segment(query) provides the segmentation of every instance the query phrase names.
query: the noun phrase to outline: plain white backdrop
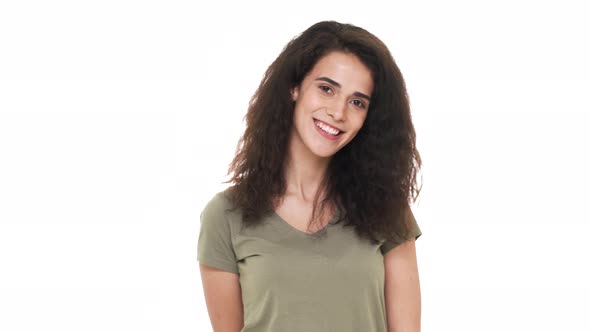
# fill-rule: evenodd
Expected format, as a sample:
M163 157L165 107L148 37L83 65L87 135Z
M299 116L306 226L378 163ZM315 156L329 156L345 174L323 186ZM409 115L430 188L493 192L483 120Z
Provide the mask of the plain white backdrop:
M458 1L259 2L119 1L3 1L0 5L0 331L211 331L195 256L200 212L206 202L220 189L241 133L246 107L265 70L287 42L315 22L328 19L359 25L374 33L388 45L406 79L423 163L423 191L413 210L424 234L417 242L423 306L423 331L590 331L587 315L590 309L588 176L590 64L588 12L580 1Z

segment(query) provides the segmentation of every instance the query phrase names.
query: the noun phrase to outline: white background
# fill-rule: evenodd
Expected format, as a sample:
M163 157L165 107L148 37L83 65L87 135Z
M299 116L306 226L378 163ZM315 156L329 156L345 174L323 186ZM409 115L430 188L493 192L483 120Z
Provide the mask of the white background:
M463 1L350 2L336 1L256 2L118 1L2 1L0 14L0 331L210 331L196 259L199 213L206 202L220 189L242 129L247 104L265 70L289 39L319 20L331 19L356 24L378 35L389 47L406 79L423 162L423 192L413 208L424 234L417 242L423 301L423 331L590 331L587 315L590 309L588 179L588 128L590 73L588 42L588 10L574 1Z

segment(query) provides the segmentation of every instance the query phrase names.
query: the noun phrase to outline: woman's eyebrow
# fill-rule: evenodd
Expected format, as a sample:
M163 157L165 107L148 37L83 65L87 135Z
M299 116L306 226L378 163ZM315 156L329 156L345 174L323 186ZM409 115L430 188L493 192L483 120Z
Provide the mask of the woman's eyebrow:
M318 77L320 78L316 78L315 81L324 81L329 83L337 87L337 88L341 88L341 85L337 82L327 77ZM353 95L366 99L368 101L370 101L370 96L360 92L354 92Z

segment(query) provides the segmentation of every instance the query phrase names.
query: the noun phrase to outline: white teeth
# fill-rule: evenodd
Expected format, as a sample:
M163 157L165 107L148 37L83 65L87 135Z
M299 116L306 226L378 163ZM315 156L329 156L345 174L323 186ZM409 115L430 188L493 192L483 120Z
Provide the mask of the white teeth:
M339 130L332 128L324 124L317 121L315 121L316 126L317 126L324 131L332 135L337 135L341 132Z

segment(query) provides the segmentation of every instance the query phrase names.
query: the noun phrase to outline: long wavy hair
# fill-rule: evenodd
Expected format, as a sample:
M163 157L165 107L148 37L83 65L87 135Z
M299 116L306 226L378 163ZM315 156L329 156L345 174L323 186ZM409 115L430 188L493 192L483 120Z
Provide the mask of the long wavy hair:
M260 223L263 216L274 211L277 200L284 196L286 190L285 167L290 136L293 127L294 103L291 97L291 90L300 84L320 58L335 50L355 55L370 69L373 77L374 88L365 122L354 139L332 157L320 188L324 195L320 202L316 194L310 225L329 203L343 213L337 223L342 221L354 227L357 234L375 243L381 240L394 240L406 237L409 231L409 207L416 199L420 191L416 177L421 165L421 159L415 144L416 139L404 80L386 45L374 35L357 26L330 21L323 21L315 24L289 42L276 59L268 68L258 88L250 101L248 111L245 117L246 129L239 141L234 159L230 164L228 172L232 186L227 191L233 204L241 210L245 227Z

